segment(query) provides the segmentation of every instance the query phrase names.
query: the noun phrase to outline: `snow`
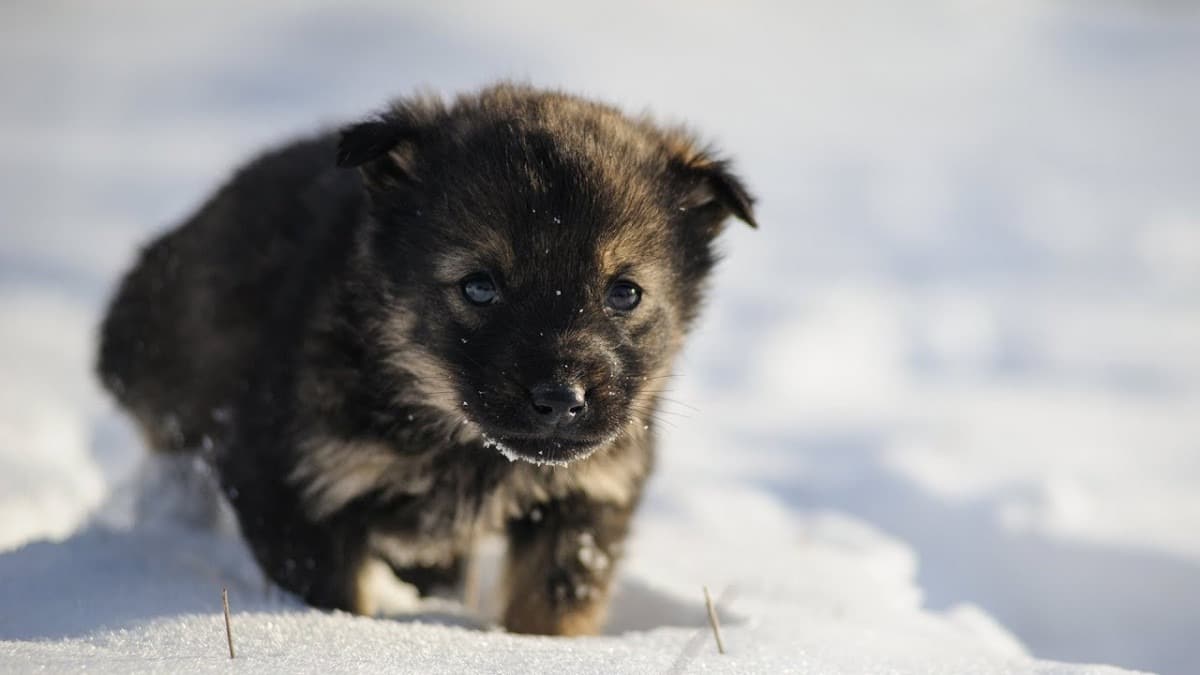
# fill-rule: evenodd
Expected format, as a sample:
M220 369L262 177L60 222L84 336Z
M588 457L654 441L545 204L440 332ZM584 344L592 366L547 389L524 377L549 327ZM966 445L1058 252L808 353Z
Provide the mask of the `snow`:
M510 462L522 461L526 459L514 451L502 442L488 436L484 434L484 447L494 449L502 454ZM552 464L547 459L546 464Z
M510 462L522 461L541 466L568 466L570 461L549 458L533 457L529 457L518 453L502 442L483 434L483 444L485 448L493 449L500 453ZM544 451L538 451L540 455Z
M412 671L1102 672L1038 659L1114 664L1175 674L1200 670L1200 446L1200 126L1200 14L1159 4L928 1L924 3L613 3L579 7L534 0L500 6L452 2L421 9L373 0L328 6L306 1L181 6L123 0L94 5L8 3L0 7L0 78L7 95L0 130L0 595L0 671L96 669L122 672L227 669L219 588L230 587L239 654L234 669L338 672L385 668ZM348 120L422 84L454 92L509 74L686 119L727 149L760 199L758 231L731 225L711 300L669 392L661 460L621 572L608 636L570 641L484 632L455 605L432 603L409 620L368 620L307 610L265 586L233 533L205 526L222 508L189 467L143 465L138 439L89 377L92 340L104 299L139 243L192 208L245 154L322 123ZM717 592L729 655L717 655L703 616L702 584Z
M572 640L508 635L459 606L436 597L395 620L376 620L308 609L266 583L236 534L234 522L203 467L189 460L157 459L101 512L99 520L63 543L34 542L0 557L0 578L21 582L0 587L0 604L23 609L0 620L0 669L88 670L98 672L205 672L229 668L219 589L229 588L237 668L281 672L355 672L399 669L408 672L739 672L1106 673L1116 668L1071 666L1031 659L1019 642L980 610L966 604L938 614L921 609L921 593L914 585L915 560L908 547L841 513L795 514L758 491L719 484L695 485L680 481L661 481L631 544L605 636ZM717 599L728 654L718 655L705 620L701 582L725 589ZM580 539L580 556L599 566L605 564L585 537ZM495 565L485 576L485 595L495 595ZM743 514L754 514L755 528L746 528Z

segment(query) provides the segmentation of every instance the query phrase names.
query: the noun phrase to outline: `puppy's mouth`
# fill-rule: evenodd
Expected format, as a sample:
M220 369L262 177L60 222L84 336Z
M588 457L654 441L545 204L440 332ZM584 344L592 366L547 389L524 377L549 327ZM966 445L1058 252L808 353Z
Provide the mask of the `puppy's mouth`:
M588 457L611 442L613 436L597 437L584 437L553 435L537 435L510 433L489 434L483 433L485 447L494 448L511 461L523 461L540 465L563 466Z
M608 382L588 390L578 384L551 382L513 391L473 386L460 393L463 408L457 413L472 424L459 426L469 430L475 439L481 438L485 448L497 451L511 461L520 461L541 465L564 466L582 460L611 445L627 428L630 420L624 405L624 392Z

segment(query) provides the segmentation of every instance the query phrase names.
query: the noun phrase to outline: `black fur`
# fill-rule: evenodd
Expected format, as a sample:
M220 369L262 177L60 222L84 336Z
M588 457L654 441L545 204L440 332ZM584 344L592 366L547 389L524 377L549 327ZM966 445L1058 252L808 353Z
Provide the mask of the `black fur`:
M432 99L402 99L376 118L268 153L240 171L186 223L149 245L121 285L103 325L98 369L107 387L140 423L152 448L202 451L213 461L254 553L270 577L315 605L369 613L382 611L361 581L369 560L384 559L399 576L422 589L457 579L475 538L486 532L506 532L511 540L505 625L514 631L565 634L593 632L600 626L612 570L652 461L652 419L664 378L702 301L705 280L714 263L713 240L730 214L754 225L751 198L725 162L700 149L689 133L624 116L612 108L559 93L503 84L448 104ZM463 297L462 280L482 272L494 281L498 302L478 307ZM531 391L575 392L570 413L551 417ZM606 297L617 283L636 283L642 302L632 310L613 309Z

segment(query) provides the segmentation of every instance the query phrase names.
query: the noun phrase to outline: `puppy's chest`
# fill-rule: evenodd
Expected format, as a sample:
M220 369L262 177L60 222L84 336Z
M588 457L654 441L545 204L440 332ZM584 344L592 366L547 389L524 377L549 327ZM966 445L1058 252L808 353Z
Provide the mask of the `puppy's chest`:
M368 505L372 546L397 564L435 565L446 562L465 549L476 536L502 530L508 520L524 517L539 505L570 497L623 506L635 501L648 468L648 459L634 449L621 445L565 467L543 466L507 461L488 448L465 445L421 451L393 446L387 442L316 437L303 444L291 478L310 517L319 520L329 518L352 505Z

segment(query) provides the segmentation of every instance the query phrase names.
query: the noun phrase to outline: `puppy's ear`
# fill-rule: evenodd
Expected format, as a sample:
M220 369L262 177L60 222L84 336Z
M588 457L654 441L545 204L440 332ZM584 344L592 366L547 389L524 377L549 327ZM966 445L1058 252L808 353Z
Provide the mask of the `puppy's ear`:
M355 124L341 129L335 164L342 168L358 167L368 187L375 189L420 181L415 172L415 156L417 133L413 128L395 121L377 120Z
M679 169L684 177L686 188L680 207L687 210L718 212L720 221L730 214L754 228L758 228L753 211L754 199L738 177L732 172L727 162L711 160L702 156L682 164Z

